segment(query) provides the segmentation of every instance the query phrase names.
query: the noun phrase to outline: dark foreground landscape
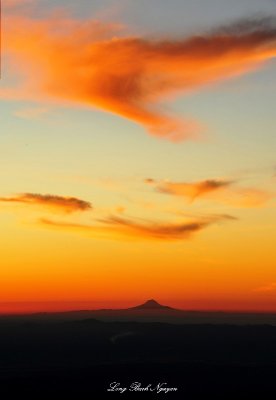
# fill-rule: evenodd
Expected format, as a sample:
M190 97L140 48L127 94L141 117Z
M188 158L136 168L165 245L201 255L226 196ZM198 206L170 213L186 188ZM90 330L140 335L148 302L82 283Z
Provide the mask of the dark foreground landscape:
M15 394L20 398L24 395L35 398L73 395L77 399L125 397L139 398L156 396L170 398L205 398L208 393L218 398L248 398L254 395L261 399L269 398L275 391L276 361L276 326L269 324L241 324L225 323L225 314L222 319L223 323L201 323L198 315L195 323L186 323L180 319L178 325L174 315L174 323L165 321L175 310L160 306L153 301L139 307L140 317L150 314L162 317L162 322L145 322L137 318L137 309L127 310L128 318L133 310L133 320L125 320L123 311L121 321L118 315L103 320L85 317L88 313L72 313L52 314L37 314L29 316L0 317L0 390L6 400ZM117 389L112 392L110 385ZM135 381L137 384L130 388Z

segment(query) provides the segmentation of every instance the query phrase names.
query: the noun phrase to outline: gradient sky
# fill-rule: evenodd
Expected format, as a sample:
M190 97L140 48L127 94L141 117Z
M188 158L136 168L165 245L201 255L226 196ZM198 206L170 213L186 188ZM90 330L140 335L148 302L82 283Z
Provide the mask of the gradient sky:
M0 215L1 223L0 312L93 307L125 307L153 298L163 303L187 309L276 310L275 220L276 214L275 104L276 100L276 1L272 0L140 0L82 0L77 2L69 0L2 0L2 77L0 82L1 122L0 149Z

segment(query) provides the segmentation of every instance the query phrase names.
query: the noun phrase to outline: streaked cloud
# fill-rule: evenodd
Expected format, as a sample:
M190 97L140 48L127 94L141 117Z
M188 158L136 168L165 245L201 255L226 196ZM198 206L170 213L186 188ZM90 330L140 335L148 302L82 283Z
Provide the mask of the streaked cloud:
M216 222L229 219L222 216L213 217L186 222L187 221L176 223L160 223L149 221L143 221L118 217L116 215L99 220L99 225L88 225L64 222L65 221L56 221L43 218L38 221L41 225L63 230L80 232L96 238L102 238L122 240L151 240L172 241L188 239L196 233L206 228Z
M261 67L267 61L276 56L276 23L274 17L244 20L211 32L180 38L154 39L129 35L119 24L106 24L91 20L79 20L63 16L59 13L58 17L35 19L19 16L8 16L5 31L5 48L18 74L22 79L21 86L1 88L0 96L7 98L33 99L45 101L57 101L69 104L92 106L113 113L142 125L150 134L175 141L197 137L201 124L188 118L178 118L163 111L160 104L170 97L182 94L188 95L192 90L198 90L208 85L244 74Z
M38 205L47 208L64 213L71 213L79 211L86 211L92 209L92 205L88 202L75 197L68 197L48 194L28 193L24 193L11 197L1 197L0 202L11 203L19 203L34 206Z
M264 286L261 286L257 288L253 289L253 291L263 293L269 292L273 292L276 291L276 282L271 282L273 283L270 283Z
M207 193L217 191L232 185L232 181L213 179L206 180L192 183L178 182L165 182L157 185L156 189L160 192L173 195L180 196L188 197L192 201L199 197L203 196Z
M273 193L261 189L246 187L242 187L238 185L238 181L223 179L209 179L201 181L191 182L185 182L155 181L156 180L147 178L144 182L152 186L157 192L174 196L186 198L192 202L200 198L207 199L216 202L222 203L236 207L257 207L262 206L275 196Z

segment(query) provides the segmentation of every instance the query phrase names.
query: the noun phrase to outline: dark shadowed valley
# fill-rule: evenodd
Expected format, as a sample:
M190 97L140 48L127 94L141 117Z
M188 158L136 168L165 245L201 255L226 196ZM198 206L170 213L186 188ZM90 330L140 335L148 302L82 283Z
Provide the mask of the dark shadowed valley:
M184 321L184 314L180 316L177 324L177 314L182 312L166 306L162 306L152 300L140 306L123 311L99 311L98 314L110 318L86 318L98 311L17 316L3 316L0 320L0 379L2 391L8 393L16 392L32 394L50 393L105 394L111 397L119 392L108 392L109 385L116 382L127 387L133 382L140 382L142 386L153 385L163 382L178 388L177 392L166 393L170 396L183 398L184 394L199 396L210 391L219 395L261 393L271 389L276 368L276 327L271 324L245 323L231 323L235 315L230 315L228 324L225 320L227 315L222 314L221 322L217 314L215 324L212 319L208 322L209 313L190 316L195 321ZM165 322L166 318L173 316L173 323ZM131 393L127 390L128 394L137 395L138 390ZM161 322L154 322L154 315L156 320L161 317ZM154 390L147 395L157 394ZM133 318L140 312L140 318Z

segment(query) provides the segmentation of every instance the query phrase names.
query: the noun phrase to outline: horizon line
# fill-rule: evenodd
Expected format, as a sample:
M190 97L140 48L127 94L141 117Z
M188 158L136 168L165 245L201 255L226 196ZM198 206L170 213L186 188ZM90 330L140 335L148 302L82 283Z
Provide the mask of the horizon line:
M134 305L129 305L125 307L107 307L109 306L94 308L75 308L72 304L87 304L103 303L103 301L83 300L71 301L73 300L51 300L47 301L0 301L0 316L17 315L34 315L43 313L48 314L52 314L76 312L102 311L106 310L115 311L128 310L134 307L145 304L148 300L138 303L133 301ZM197 307L193 308L189 307L185 308L179 308L170 305L169 307L173 310L184 312L192 312L215 313L223 313L228 314L232 313L239 314L276 314L276 307L271 309L269 308L264 308L260 309L256 308L219 308L211 307L205 308ZM24 309L20 310L21 306L48 305L54 305L58 306L71 304L72 307L68 308L62 308L64 307L53 309L46 308ZM1 310L1 306L14 306L18 305L14 311L10 310ZM156 302L161 306L168 307L167 304ZM113 301L112 304L117 303L123 303L120 301ZM149 299L153 301L153 298Z

